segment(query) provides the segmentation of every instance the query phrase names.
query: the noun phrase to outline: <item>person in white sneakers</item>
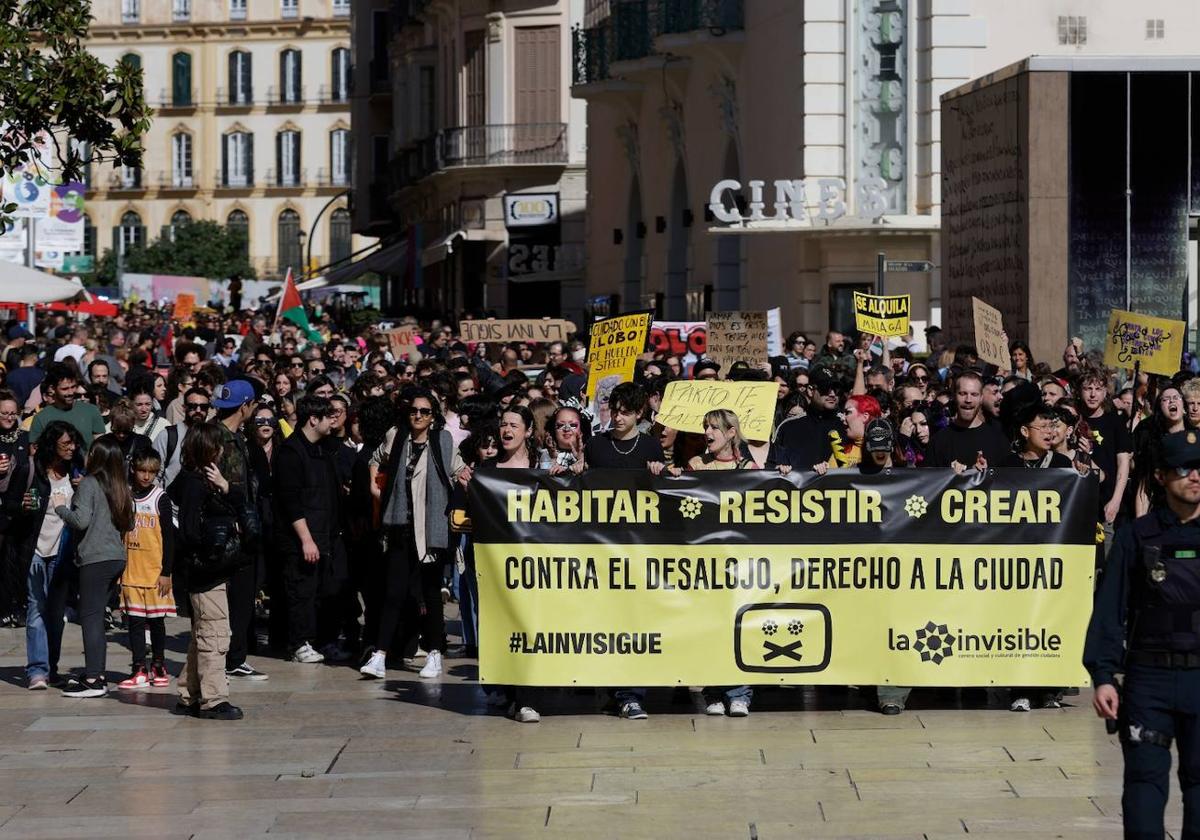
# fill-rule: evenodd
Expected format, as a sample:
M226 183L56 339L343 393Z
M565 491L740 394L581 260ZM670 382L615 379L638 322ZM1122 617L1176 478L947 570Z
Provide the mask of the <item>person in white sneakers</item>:
M429 652L419 677L432 680L441 676L446 642L441 591L443 563L450 539L447 511L453 477L464 467L450 434L445 429L437 398L425 389L415 394L408 409L407 435L398 430L386 455L379 453L379 463L387 463L387 481L381 495L382 519L387 535L386 586L375 651L359 671L366 677L385 678L387 650L391 647L409 597L418 603L422 646ZM390 445L385 441L381 449Z

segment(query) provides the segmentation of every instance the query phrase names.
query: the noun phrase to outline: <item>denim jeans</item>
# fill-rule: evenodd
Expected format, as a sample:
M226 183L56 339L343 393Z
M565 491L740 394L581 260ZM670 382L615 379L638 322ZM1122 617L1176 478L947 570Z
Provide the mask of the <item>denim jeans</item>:
M57 557L45 558L34 553L27 576L28 598L26 617L27 677L49 676L57 672L63 628L63 619L69 587L70 565L61 552Z
M460 535L465 568L460 574L456 563L454 567L454 590L459 603L463 643L467 646L478 647L479 643L478 622L478 605L479 599L475 565L473 542L468 535Z
M730 687L706 687L703 692L705 702L710 704L724 700L728 701L741 700L749 704L753 697L753 688L746 685Z

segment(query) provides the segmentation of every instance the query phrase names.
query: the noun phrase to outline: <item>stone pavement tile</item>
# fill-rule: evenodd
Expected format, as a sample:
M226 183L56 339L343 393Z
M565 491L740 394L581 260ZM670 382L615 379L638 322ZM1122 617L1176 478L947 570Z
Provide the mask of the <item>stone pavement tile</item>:
M235 752L242 755L253 754L262 749L284 748L302 751L339 751L347 742L348 738L325 738L299 739L280 734L257 734L248 736L226 729L219 732L174 732L157 740L149 750L157 757L164 753Z
M153 713L143 714L134 713L94 715L58 715L41 717L29 727L29 731L100 730L136 730L147 729L159 731L172 730L181 720L155 709Z
M1108 744L1047 742L1040 744L1011 742L1004 745L1016 763L1031 761L1048 762L1059 764L1084 760L1094 760L1098 763L1115 763L1119 766L1122 762L1120 750L1111 749Z
M592 808L551 807L545 825L550 832L549 837L562 838L570 837L603 838L626 840L669 836L707 838L749 838L748 823L728 814L696 808L694 800L691 805L680 808L670 807L616 806L605 809L599 814Z
M602 810L612 806L637 804L638 798L635 792L619 793L584 792L574 793L546 792L528 792L511 790L478 792L462 791L449 794L421 794L416 800L415 809L420 810L452 809L462 807L485 811L492 808L519 807L523 808L540 807L594 807Z
M238 816L233 818L211 815L197 817L189 815L176 816L168 820L148 820L143 817L74 815L56 818L28 817L18 814L0 827L0 840L27 838L41 840L48 837L107 837L188 838L202 829L228 837L245 837L265 833L271 825L272 816Z
M947 777L935 780L927 778L918 780L856 781L855 788L862 801L887 800L901 800L911 797L910 802L917 802L927 798L933 802L943 803L953 799L1013 797L1017 795L1005 779L987 775L978 776L968 772L961 772L955 777ZM1068 781L1060 776L1062 782Z
M815 727L812 732L815 743L823 745L851 745L869 743L881 746L901 746L914 743L927 743L952 745L959 744L973 745L1010 743L1051 744L1055 742L1041 726L983 729L976 731L966 727L952 729L944 728L933 730L918 728L887 730L828 730Z
M1121 797L1119 793L1115 795L1099 795L1091 797L1092 802L1098 810L1106 816L1119 817L1122 813ZM1173 820L1178 824L1182 817L1182 803L1176 781L1173 776L1171 787L1171 793L1165 812L1169 824Z
M705 796L711 791L733 790L738 791L769 788L779 784L780 768L739 769L733 773L717 768L687 767L653 768L637 767L633 773L603 770L595 772L593 789L599 791L686 791ZM796 791L854 795L850 779L844 770L799 770L790 768L785 772L788 785Z
M571 770L520 770L511 768L503 770L472 770L433 772L410 772L384 777L362 778L337 778L332 790L333 798L411 794L444 794L448 795L478 793L488 794L521 793L560 793L567 795L588 793L593 790L595 773L591 769ZM633 775L629 770L613 775ZM614 789L599 792L620 792Z
M854 800L854 791L847 785L837 790L812 791L792 785L789 779L785 776L776 778L771 784L755 790L723 791L708 790L703 794L704 808L725 818L735 818L743 824L761 821L802 820L821 821L821 808L818 804L837 799ZM684 813L695 807L697 796L692 790L648 790L638 792L637 803L639 808L653 809L665 813Z
M48 821L81 816L114 817L161 816L166 818L161 822L172 822L175 816L189 814L199 803L200 799L183 788L172 791L168 794L146 795L142 790L125 788L117 795L83 798L87 791L66 803L40 803L28 805L22 813L23 818L39 817Z
M933 749L927 744L909 744L902 750L881 750L869 745L835 746L812 744L805 746L776 746L768 744L761 748L764 763L771 767L792 767L808 769L841 769L859 767L926 767L933 757ZM1003 752L997 749L997 753L1003 758Z
M1123 785L1122 778L1119 774L1108 776L1094 776L1086 778L1071 778L1061 777L1057 780L1050 780L1043 782L1021 780L1014 778L1009 779L1018 796L1025 798L1048 796L1081 796L1085 797L1114 796L1119 798Z
M403 751L342 753L337 760L333 773L346 774L370 772L393 772L415 770L514 769L517 764L518 750L496 750L484 753L465 748L457 750L414 752Z
M25 805L45 803L53 803L62 804L76 796L87 786L87 782L81 780L33 779L5 778L0 780L0 805Z
M240 814L247 816L266 814L301 814L322 813L333 809L359 812L370 811L412 811L419 797L415 796L393 796L349 797L338 799L336 805L327 797L294 797L277 799L265 798L231 800L225 799L207 799L199 802L191 812L196 817L210 814L234 816Z
M530 808L491 808L486 810L463 808L428 810L413 809L404 811L402 815L392 811L326 810L309 813L282 813L277 815L270 830L272 835L278 832L325 832L326 837L335 838L373 835L388 836L398 827L411 832L424 829L459 829L484 826L494 830L507 830L515 838L542 831L546 824L547 807ZM595 821L597 813L595 808L576 809L584 812L589 820Z
M76 801L90 801L117 798L132 789L136 790L139 796L166 798L183 794L194 797L199 801L212 800L236 801L264 799L278 800L307 798L312 799L328 798L336 786L334 781L320 776L310 779L253 779L220 777L159 781L139 779L134 785L125 781L93 783L89 785Z
M520 729L503 732L489 731L459 732L448 728L442 724L440 734L401 736L383 738L364 736L353 736L347 739L344 754L371 752L406 751L429 752L447 749L455 750L493 748L497 746L514 747L518 750L544 750L575 749L580 745L581 735L580 731L542 732L535 726L525 726Z
M520 752L517 767L526 768L630 766L641 767L683 766L716 766L728 768L732 773L734 768L757 768L763 765L761 751L753 748L742 747L734 749L687 750L683 749L642 751L638 750L584 750Z
M583 749L596 749L620 747L646 749L658 747L696 749L723 748L751 745L778 745L805 746L813 743L811 730L799 729L792 731L771 732L740 729L738 721L730 721L728 725L720 728L698 727L695 732L657 732L653 723L633 722L626 726L614 727L608 731L584 731L577 745Z
M965 771L958 767L937 767L915 768L879 767L875 768L853 768L846 771L855 784L882 783L893 781L929 781L936 782L962 779ZM968 774L974 778L987 778L1011 781L1015 784L1018 780L1030 784L1064 782L1069 780L1062 769L1052 765L1036 764L1017 765L1008 760L1003 764L972 767Z
M1048 829L1045 825L1023 826L1008 826L998 830L972 830L969 835L964 835L963 831L942 833L938 832L931 832L925 835L928 840L962 840L966 836L971 840L982 838L986 840L1010 840L1010 838L1053 838L1053 840L1121 840L1124 836L1123 828L1119 822L1106 822L1094 823L1086 827L1079 828L1060 826Z
M922 840L926 837L931 836L920 830L905 830L886 821L878 824L863 823L859 828L825 823L781 821L764 821L754 823L755 835L759 840L795 840L802 837L822 838L822 840L882 840ZM958 835L961 840L962 831L960 826Z

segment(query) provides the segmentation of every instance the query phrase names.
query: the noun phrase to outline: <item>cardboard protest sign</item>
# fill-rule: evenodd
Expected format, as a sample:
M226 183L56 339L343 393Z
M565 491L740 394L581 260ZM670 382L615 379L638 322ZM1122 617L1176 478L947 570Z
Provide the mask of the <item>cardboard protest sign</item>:
M667 427L688 432L702 433L704 413L717 409L728 409L736 414L744 437L754 441L770 440L779 385L773 382L721 381L707 380L679 380L668 383L656 421Z
M861 332L869 333L885 337L908 335L911 310L911 300L909 295L887 296L876 296L854 291L853 296L855 311L856 328Z
M173 316L179 323L184 323L192 319L195 307L196 295L189 293L178 293L176 297L173 312Z
M615 381L632 381L636 360L645 350L652 314L648 312L621 315L595 322L591 326L588 360L589 370L587 386L587 397L594 397L602 380Z
M770 356L779 356L784 354L781 314L781 310L778 306L767 311L768 326L767 341L768 352Z
M416 348L416 338L418 327L409 325L383 332L389 339L389 348L394 358L398 360L403 356L413 352Z
M1112 367L1130 369L1139 361L1143 372L1170 376L1179 371L1186 327L1183 321L1166 319L1114 309L1110 315L1107 333L1105 364Z
M1010 365L1010 358L1004 335L1001 311L976 297L972 297L975 340L978 358L983 361L1003 369L1008 369Z
M540 342L566 341L571 334L575 333L576 327L572 322L561 319L521 319L517 320L468 320L460 323L460 333L463 340L469 342L498 342L505 343L514 341L525 342L531 341Z
M766 312L743 311L711 312L706 315L707 335L706 356L720 365L721 376L726 375L735 361L744 361L753 366L767 361L767 346L768 318Z

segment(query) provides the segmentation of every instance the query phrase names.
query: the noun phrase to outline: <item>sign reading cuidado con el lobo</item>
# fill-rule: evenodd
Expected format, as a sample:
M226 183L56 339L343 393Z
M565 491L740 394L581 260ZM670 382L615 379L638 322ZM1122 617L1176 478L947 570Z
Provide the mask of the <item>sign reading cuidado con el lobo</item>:
M779 386L774 382L694 380L676 380L667 385L656 420L666 427L688 432L704 433L704 415L709 411L725 408L737 415L743 437L753 441L770 441Z
M910 295L886 296L870 295L855 291L853 295L855 313L856 327L859 331L885 337L908 335L911 310Z
M481 679L490 683L530 685L722 685L784 683L932 686L1087 685L1081 654L1092 601L1097 485L1070 470L994 470L982 479L940 470L898 471L866 476L855 471L783 476L761 471L700 471L669 479L638 470L590 470L575 478L528 471L485 469L476 472L471 495L481 620Z
M621 315L597 321L591 325L588 358L589 371L587 385L587 394L589 398L595 397L598 388L603 386L609 391L614 383L632 380L637 359L645 350L652 314L647 311Z
M1108 326L1105 359L1105 364L1109 367L1131 369L1139 362L1142 372L1170 376L1179 371L1186 327L1183 321L1167 319L1114 309L1111 313Z

